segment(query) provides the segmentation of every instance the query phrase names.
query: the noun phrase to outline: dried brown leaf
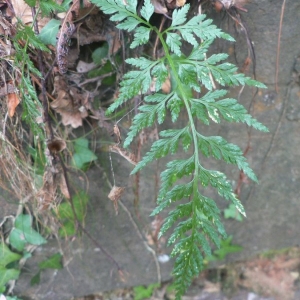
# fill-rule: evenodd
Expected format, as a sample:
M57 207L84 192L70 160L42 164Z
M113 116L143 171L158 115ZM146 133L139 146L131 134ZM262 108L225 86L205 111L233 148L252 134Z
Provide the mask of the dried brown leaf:
M61 193L63 194L65 198L70 199L70 195L69 190L66 183L65 177L62 173L61 175L59 185Z
M14 10L15 16L12 20L12 24L18 23L17 22L19 18L25 25L33 24L33 19L31 7L23 0L11 0L11 3ZM42 18L40 14L38 20L39 31L40 30L49 22L50 18Z
M108 197L114 204L114 208L117 215L118 213L118 201L121 197L125 189L126 188L122 187L113 186L113 187L108 195Z
M13 117L15 113L15 110L18 105L20 102L18 95L16 93L12 93L7 95L7 101L8 115L11 117Z
M15 14L15 18L13 18L12 22L14 25L17 21L17 18L21 19L24 24L32 23L33 19L31 9L30 7L25 1L21 0L11 0L11 3L13 7Z
M121 136L119 128L117 124L115 124L113 128L113 131L117 138L117 144L120 144L121 142Z
M125 149L121 148L117 145L112 145L114 146L110 146L109 149L112 152L117 153L121 155L123 157L129 162L134 165L138 164L137 163L137 160L135 155L134 154L127 151Z
M82 120L88 116L88 113L86 108L88 95L86 93L82 93L78 88L74 87L69 87L65 79L61 75L55 76L54 85L54 89L53 93L57 96L55 101L51 102L50 106L57 112L62 116L62 122L64 126L71 125L74 129L82 125Z
M64 112L66 113L61 113L62 117L62 122L64 126L70 125L74 128L78 128L78 127L82 126L83 122L82 120L86 117L88 116L88 115L87 111L81 112L77 111L79 112L71 113Z

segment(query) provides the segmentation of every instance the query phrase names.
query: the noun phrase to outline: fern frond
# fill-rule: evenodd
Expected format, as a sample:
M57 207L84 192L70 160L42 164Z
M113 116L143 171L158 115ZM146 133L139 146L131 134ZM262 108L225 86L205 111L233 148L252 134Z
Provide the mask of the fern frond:
M154 10L150 0L146 0L140 11L141 17L136 14L137 1L109 0L91 0L107 14L113 15L109 19L119 22L118 28L133 32L133 41L129 47L134 48L149 41L149 35L152 30L157 34L165 53L164 57L155 61L145 58L130 58L125 61L135 69L125 74L122 81L118 99L109 108L106 112L111 113L124 103L139 94L145 95L144 100L132 122L123 146L128 147L141 130L152 125L156 122L162 125L169 111L173 123L178 121L179 113L184 112L188 119L183 128L163 130L159 134L159 139L152 144L149 150L133 170L131 174L138 172L151 162L177 152L180 144L185 152L185 159L174 159L169 161L160 176L161 186L158 193L157 206L150 216L154 216L167 208L171 209L160 230L159 237L163 235L169 230L173 230L168 241L168 245L173 245L172 256L176 258L173 272L177 292L176 299L180 299L193 279L203 268L204 256L211 256L211 244L220 247L222 238L227 236L220 218L220 210L212 199L205 196L206 189L209 185L222 197L232 202L241 214L245 215L244 208L234 192L225 174L221 172L204 168L200 156L204 158L210 156L235 165L254 181L257 179L238 146L228 142L220 136L206 136L198 131L195 118L207 125L212 121L219 124L222 119L231 122L241 122L262 131L267 131L266 127L250 116L245 108L234 99L227 98L222 99L227 93L226 89L214 90L211 75L222 86L249 85L263 89L264 85L238 72L234 65L223 61L227 58L227 54L214 54L207 58L208 48L216 37L234 41L230 36L224 33L201 14L187 20L189 4L173 11L171 26L162 32L150 24L149 20ZM172 89L167 95L161 92L162 85L169 75L172 83ZM186 56L181 49L184 40L194 47ZM208 91L198 99L194 99L193 92L201 93L204 86ZM155 82L155 93L149 95L150 82Z
M168 154L172 154L176 152L181 138L186 132L189 128L183 128L185 129L177 130L172 130L171 134L170 130L161 132L161 136L165 137L168 136L168 138L156 140L151 147L150 151L146 153L144 157L142 159L136 166L131 173L132 174L136 173L137 172L155 159L158 159L167 156ZM126 140L125 141L125 145L127 145ZM127 136L130 137L130 135Z

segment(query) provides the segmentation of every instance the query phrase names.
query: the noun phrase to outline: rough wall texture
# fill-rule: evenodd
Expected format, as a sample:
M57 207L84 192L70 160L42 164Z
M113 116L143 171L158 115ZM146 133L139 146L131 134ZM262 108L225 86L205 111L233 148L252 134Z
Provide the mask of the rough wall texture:
M254 44L256 56L256 78L266 84L269 89L259 92L255 98L252 114L269 127L271 133L265 134L252 131L250 149L247 156L250 164L259 176L259 185L245 182L242 187L241 198L247 213L247 219L240 223L236 221L226 221L227 232L235 237L233 242L243 246L244 250L233 259L244 259L260 251L283 248L299 244L300 211L299 190L298 185L300 177L299 129L300 125L300 87L297 82L291 83L293 67L300 73L300 66L295 63L295 59L300 53L300 18L300 1L287 1L284 17L282 31L279 70L278 95L275 91L276 52L282 1L264 0L253 0L247 5L248 13L242 13L250 36ZM77 296L85 295L126 285L146 284L157 280L156 267L153 258L134 228L126 212L120 208L120 213L116 218L112 204L107 198L109 188L101 170L95 168L88 172L90 184L89 193L91 198L89 211L86 220L87 229L115 259L125 271L126 282L121 281L113 264L85 236L73 242L62 242L61 246L64 250L66 269L59 271L44 271L41 276L41 284L30 288L27 281L36 273L35 262L58 251L56 240L51 241L44 247L37 250L33 258L29 262L17 286L17 291L31 299L54 299L58 300L69 299L72 295ZM154 206L154 182L155 166L153 165L142 172L140 192L141 208L141 219L134 218L143 231L145 223L149 225L151 221L148 216ZM117 184L121 186L129 186L122 200L134 216L133 201L132 178L128 178L131 166L117 155L113 155ZM212 13L215 22L238 39L235 46L236 58L241 68L247 55L247 47L244 33L235 33L233 21L225 17ZM235 142L245 150L248 139L246 126L230 124L208 129L213 133L225 136L229 141ZM222 168L236 184L239 174L235 169L213 163L216 168ZM241 102L248 106L255 91L246 88L241 97ZM109 170L108 157L106 153L99 153L99 164L105 169ZM169 278L171 263L160 264L163 278ZM231 52L228 45L220 43L214 47ZM225 208L228 204L220 200L220 207ZM235 98L239 90L235 90L231 92Z

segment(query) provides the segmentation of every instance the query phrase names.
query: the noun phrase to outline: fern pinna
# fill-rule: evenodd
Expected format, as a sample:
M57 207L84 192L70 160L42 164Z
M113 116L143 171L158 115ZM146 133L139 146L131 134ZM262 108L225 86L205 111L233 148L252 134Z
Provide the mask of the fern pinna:
M192 147L192 156L185 159L170 161L161 175L161 185L157 201L158 205L153 212L152 217L181 199L185 199L185 203L179 204L170 212L161 229L160 236L175 225L175 228L168 241L168 245L173 245L172 256L176 258L173 272L178 300L183 295L192 280L203 268L203 257L211 254L211 241L219 248L221 239L227 235L220 220L220 212L213 200L203 195L202 190L209 185L217 190L218 194L231 201L241 213L245 215L243 207L223 173L204 168L200 159L201 155L205 157L211 156L217 159L222 159L228 163L235 164L250 178L256 182L256 176L248 164L240 148L219 136L205 136L198 131L195 124L197 119L208 125L210 120L218 124L223 119L230 122L242 122L261 131L267 131L267 128L249 115L244 107L234 99L224 97L228 91L222 89L214 90L212 80L218 82L220 86L248 85L264 88L263 84L237 73L237 68L232 64L222 61L227 58L227 54L214 54L206 59L207 50L215 38L222 38L233 42L233 39L215 26L203 15L196 15L187 21L187 15L190 5L186 4L181 8L173 11L171 26L162 32L148 22L155 9L150 0L146 0L138 15L136 0L91 0L106 14L113 15L109 18L117 23L117 28L133 33L133 40L130 46L132 49L149 41L151 30L156 33L163 47L165 56L155 60L143 57L129 58L125 61L135 69L125 74L120 84L119 98L106 110L108 114L114 112L118 107L138 94L147 94L155 77L155 93L144 96L144 102L139 108L139 112L134 118L124 145L126 148L143 128L152 126L154 122L163 123L168 109L175 124L181 111L185 110L188 118L185 128L164 130L159 133L160 139L153 143L150 150L135 167L131 174L136 173L152 161L177 152L180 144L185 152ZM167 94L162 93L161 88L170 73L174 78L171 92ZM181 48L184 41L192 45L192 49L189 55L184 55ZM200 98L194 98L191 89L203 94L203 86L207 92ZM185 177L188 182L180 185L177 181Z

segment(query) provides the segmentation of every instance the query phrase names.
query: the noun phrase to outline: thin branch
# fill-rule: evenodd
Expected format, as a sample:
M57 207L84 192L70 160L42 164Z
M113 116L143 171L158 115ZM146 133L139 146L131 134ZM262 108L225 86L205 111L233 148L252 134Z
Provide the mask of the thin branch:
M90 240L94 243L111 262L115 265L119 272L121 271L121 268L114 258L110 255L98 241L85 229L79 220L75 210L72 194L69 182L68 175L68 171L61 156L62 155L58 155L59 161L62 167L64 178L65 178L66 186L70 196L69 200L74 217L76 224L76 225L83 233L87 235Z
M277 45L276 63L275 80L275 90L278 95L279 88L278 90L278 83L279 65L280 47L280 43L282 30L282 26L284 13L286 1L287 0L283 0L281 11L280 21L279 25L279 29Z
M122 201L119 198L118 203L127 214L129 219L136 231L139 237L142 241L145 247L152 255L155 262L157 273L157 279L159 284L161 284L161 272L159 263L157 258L156 253L148 244L145 240L142 233L141 232L133 218L130 212ZM112 189L113 186L111 184L105 172L105 176L107 180L107 182L110 188Z

